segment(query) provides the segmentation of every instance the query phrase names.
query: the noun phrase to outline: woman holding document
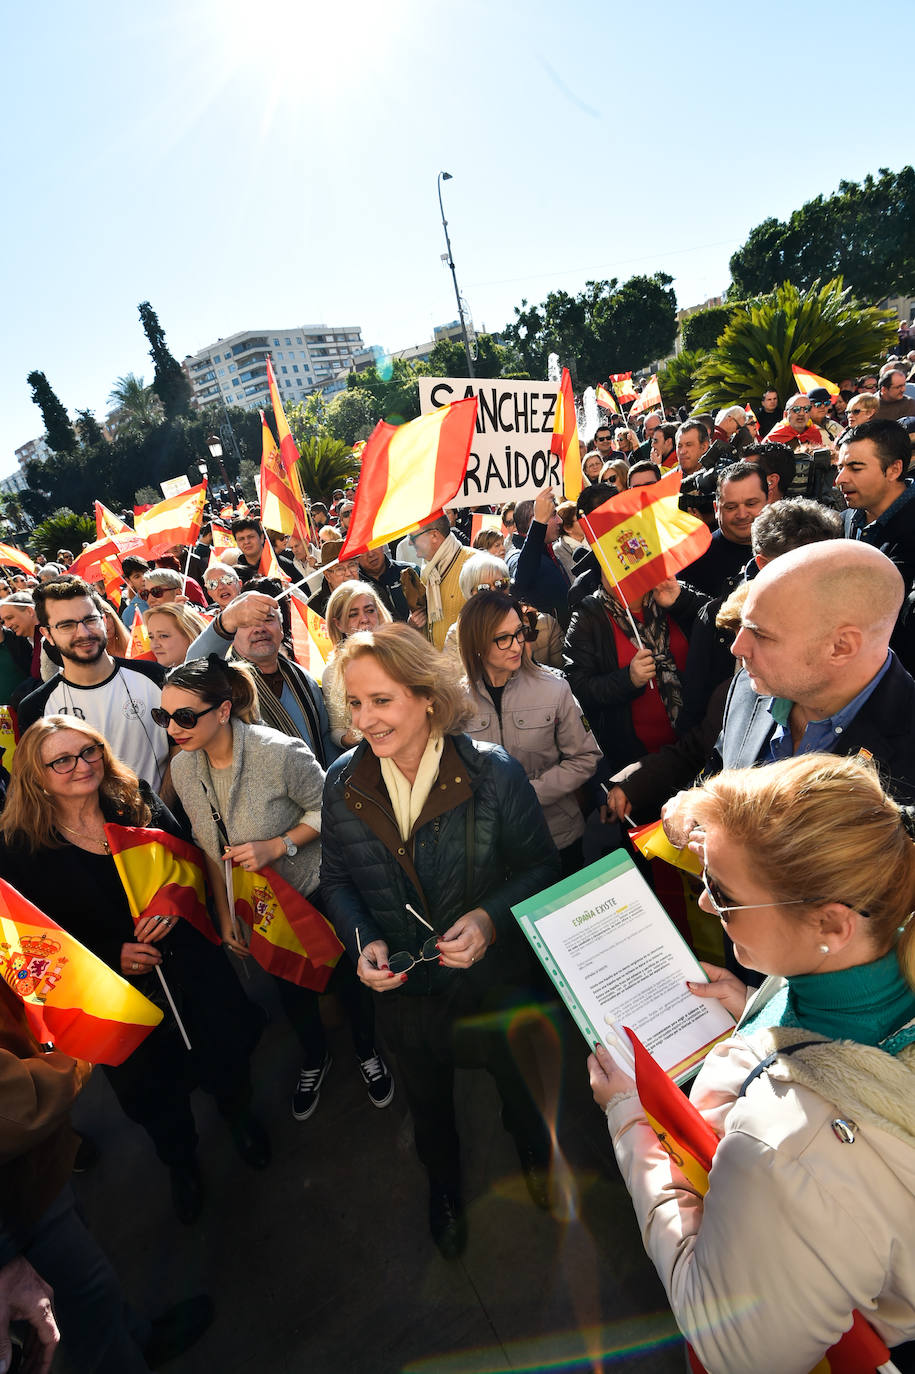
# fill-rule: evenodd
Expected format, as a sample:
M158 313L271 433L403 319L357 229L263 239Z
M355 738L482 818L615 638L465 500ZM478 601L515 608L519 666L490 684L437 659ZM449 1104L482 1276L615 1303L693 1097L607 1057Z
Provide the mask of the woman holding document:
M710 1374L808 1374L860 1312L892 1348L915 1338L915 847L871 766L859 759L810 754L752 770L723 772L680 799L681 818L692 826L691 847L704 857L702 908L722 920L741 963L771 975L760 989L747 989L732 973L706 966L712 982L692 988L696 995L719 998L740 1021L734 1034L710 1053L692 1088L691 1100L719 1138L706 1195L701 1197L663 1151L642 1109L632 1080L602 1048L588 1062L596 1102L605 1109L617 1159L635 1205L647 1249L659 1271L679 1325Z
M411 626L393 624L350 636L337 651L352 723L364 736L364 742L329 768L324 794L321 879L327 910L365 985L377 993L376 1007L386 1041L395 1054L413 1118L417 1152L429 1175L429 1221L433 1237L446 1258L457 1258L465 1244L459 1148L452 1097L456 1064L486 1067L494 1076L503 1102L503 1120L514 1138L530 1192L540 1205L549 1206L545 1174L549 1159L549 1138L512 1054L504 1014L523 997L530 965L510 907L555 881L560 864L540 806L520 764L493 745L476 743L461 732L471 705L457 685L450 660L435 651Z

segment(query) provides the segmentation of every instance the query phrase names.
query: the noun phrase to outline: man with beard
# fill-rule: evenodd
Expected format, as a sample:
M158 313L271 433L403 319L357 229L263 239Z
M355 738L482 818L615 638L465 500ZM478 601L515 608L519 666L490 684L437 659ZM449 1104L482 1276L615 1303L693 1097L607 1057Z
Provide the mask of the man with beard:
M166 732L153 725L149 712L159 706L164 670L156 663L112 657L106 650L107 636L104 618L89 586L82 580L70 577L45 583L34 591L35 612L44 638L58 650L63 660L63 670L23 699L17 710L21 731L43 716L64 714L89 723L104 734L114 754L158 792L169 753Z

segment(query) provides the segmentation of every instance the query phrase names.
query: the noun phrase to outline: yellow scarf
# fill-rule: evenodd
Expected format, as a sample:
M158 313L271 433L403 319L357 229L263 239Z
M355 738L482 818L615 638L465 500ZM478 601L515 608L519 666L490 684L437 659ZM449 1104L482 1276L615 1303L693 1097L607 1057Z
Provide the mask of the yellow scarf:
M408 840L428 798L439 772L444 737L431 732L412 785L391 758L384 757L380 759L381 774L391 801L395 818L402 840Z

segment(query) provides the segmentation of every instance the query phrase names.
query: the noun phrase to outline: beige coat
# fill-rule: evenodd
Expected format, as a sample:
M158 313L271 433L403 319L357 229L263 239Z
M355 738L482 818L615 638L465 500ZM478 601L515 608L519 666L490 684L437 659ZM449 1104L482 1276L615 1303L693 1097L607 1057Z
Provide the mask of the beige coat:
M502 723L484 686L470 688L476 712L465 729L474 739L499 744L522 764L540 801L554 842L561 849L574 842L584 831L584 817L574 793L593 776L603 755L568 684L563 676L537 665L519 671L507 682L502 698Z

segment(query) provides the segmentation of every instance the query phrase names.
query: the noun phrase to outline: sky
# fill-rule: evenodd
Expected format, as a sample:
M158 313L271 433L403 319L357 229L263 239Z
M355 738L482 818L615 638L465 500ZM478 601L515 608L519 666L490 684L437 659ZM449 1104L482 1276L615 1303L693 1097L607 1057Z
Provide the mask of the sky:
M384 0L159 0L152 6L124 6L123 0L15 6L7 0L0 27L6 59L0 102L7 134L0 161L7 211L0 226L4 328L0 337L0 477L15 469L14 449L44 429L25 377L43 370L70 414L87 407L103 418L115 379L130 372L152 381L152 368L136 305L150 299L177 359L237 330L321 323L359 325L366 343L393 350L424 341L457 315L437 199L438 172L453 174L442 189L459 281L476 329L502 329L523 299L538 303L552 290L580 291L586 281L666 270L684 307L726 290L729 257L762 218L786 216L806 200L885 165L895 171L913 159L908 122L888 116L876 72L853 57L861 35L860 7L841 1L771 0L766 9L716 2L633 4L523 0ZM915 6L892 11L893 48L906 52L915 37Z

